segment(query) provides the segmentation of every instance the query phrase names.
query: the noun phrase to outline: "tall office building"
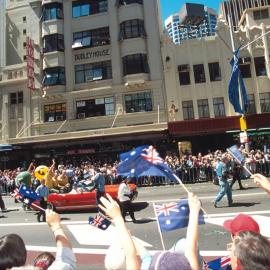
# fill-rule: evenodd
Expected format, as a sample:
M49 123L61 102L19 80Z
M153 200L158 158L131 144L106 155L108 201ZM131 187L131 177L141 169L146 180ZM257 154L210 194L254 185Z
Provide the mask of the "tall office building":
M254 1L246 0L226 0L221 3L220 10L226 20L229 21L229 17L231 18L232 24L235 28L236 27L238 26L241 19L241 17L246 9L255 8L253 9L259 8L259 9L255 14L255 18L253 19L260 20L266 19L270 16L269 15L266 11L261 11L260 7L266 6L270 5L270 0L252 0Z
M180 10L179 14L174 14L168 17L165 21L165 29L167 29L168 34L175 44L180 44L185 40L204 37L205 36L210 36L215 35L215 29L217 21L217 14L215 10L206 6L200 4L196 4L186 3Z

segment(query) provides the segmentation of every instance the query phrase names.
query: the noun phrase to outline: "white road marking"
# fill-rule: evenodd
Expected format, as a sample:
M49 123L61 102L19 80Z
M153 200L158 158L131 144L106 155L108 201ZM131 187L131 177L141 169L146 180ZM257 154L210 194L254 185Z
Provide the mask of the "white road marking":
M255 192L257 193L253 193L237 194L233 194L233 198L236 197L254 196L263 195L267 195L267 193L265 192ZM147 201L148 203L163 202L170 202L179 200L179 196L178 198L167 199L155 200L151 200ZM203 196L205 197L199 196L200 201L201 200L205 200L212 199L216 198L216 194L213 196ZM146 201L141 201L137 200L134 202L139 203L141 203Z
M107 253L107 249L102 249L82 248L73 248L74 253L77 254L85 254L100 255L104 255ZM200 254L205 257L216 257L227 256L231 253L228 251L225 250L221 251L200 251ZM56 252L56 247L46 246L36 246L26 245L26 249L29 251L35 251L46 252L44 251L51 252ZM162 250L148 250L150 254L153 254Z
M260 229L260 233L268 238L270 237L269 225L270 223L270 217L258 215L251 215L256 221L259 225ZM215 218L211 217L212 218L206 218L205 221L206 222L208 223L217 225L223 227L223 225L224 221L228 219L228 215L227 217L219 217Z
M73 237L77 240L80 245L85 245L108 246L112 244L113 243L119 242L116 231L114 226L109 226L107 230L104 231L90 225L67 225L67 227L73 235ZM138 238L136 238L143 246L148 247L152 247L152 245Z

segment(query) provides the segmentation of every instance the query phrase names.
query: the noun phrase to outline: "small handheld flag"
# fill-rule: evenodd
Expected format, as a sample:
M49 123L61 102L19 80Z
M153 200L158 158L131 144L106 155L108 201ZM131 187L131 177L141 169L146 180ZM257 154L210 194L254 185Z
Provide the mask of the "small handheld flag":
M94 217L89 217L89 224L93 226L102 230L106 230L111 224L111 221L110 221L103 216L99 214L98 214Z
M160 229L161 232L168 231L177 230L175 229L183 228L188 226L189 218L189 213L190 211L187 199L182 199L178 202L173 202L165 204L154 204L154 208L156 213L158 222ZM199 218L199 224L205 224L204 219L203 213L204 212L200 211Z
M225 270L226 268L230 263L230 257L226 256L227 257L222 257L214 260L207 263L207 269L214 270Z
M21 185L19 189L19 194L24 198L26 198L30 200L31 201L40 201L41 199L41 197L33 190L29 187L25 185Z
M239 164L243 166L243 167L247 172L250 175L252 175L252 173L245 165L245 158L239 150L237 146L235 145L234 145L229 148L227 148L227 150Z

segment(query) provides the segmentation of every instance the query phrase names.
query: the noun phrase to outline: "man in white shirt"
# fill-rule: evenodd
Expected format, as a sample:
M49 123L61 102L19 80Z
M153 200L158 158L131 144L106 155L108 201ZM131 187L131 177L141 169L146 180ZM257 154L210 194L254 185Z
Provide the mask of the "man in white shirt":
M119 186L118 193L118 199L120 203L120 206L123 219L126 221L125 218L128 211L129 213L129 214L132 219L133 223L137 223L137 220L135 219L133 207L130 198L131 192L129 187L128 184L130 180L131 179L127 178L123 180Z

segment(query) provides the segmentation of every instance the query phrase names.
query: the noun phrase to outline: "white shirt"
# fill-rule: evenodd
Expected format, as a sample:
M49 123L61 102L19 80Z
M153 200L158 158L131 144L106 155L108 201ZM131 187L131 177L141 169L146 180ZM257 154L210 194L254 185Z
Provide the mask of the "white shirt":
M120 202L122 202L130 200L131 199L127 196L123 196L126 194L126 195L130 195L131 193L131 192L128 185L126 183L122 182L119 186L118 193L118 198Z

